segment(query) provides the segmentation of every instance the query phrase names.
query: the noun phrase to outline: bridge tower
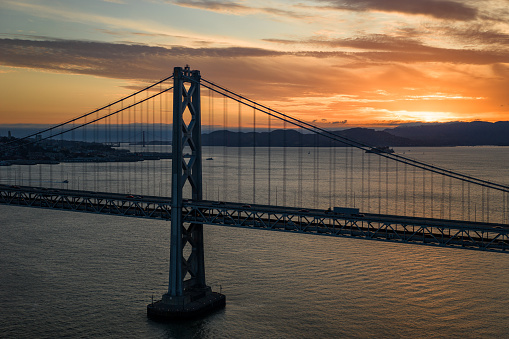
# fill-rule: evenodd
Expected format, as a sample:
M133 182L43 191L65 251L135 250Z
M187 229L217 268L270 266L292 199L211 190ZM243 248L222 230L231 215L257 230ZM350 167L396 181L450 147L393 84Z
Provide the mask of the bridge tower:
M206 285L204 261L203 224L184 224L182 215L183 199L183 189L186 184L190 184L193 202L202 200L202 159L201 136L200 75L199 70L192 70L187 66L183 69L179 67L174 67L173 110L172 163L172 194L171 217L170 265L168 292L162 296L162 300L147 305L147 313L149 317L170 320L197 317L208 313L225 306L225 296L212 290ZM187 258L184 250L186 246L190 246L190 253ZM184 158L184 148L191 153Z

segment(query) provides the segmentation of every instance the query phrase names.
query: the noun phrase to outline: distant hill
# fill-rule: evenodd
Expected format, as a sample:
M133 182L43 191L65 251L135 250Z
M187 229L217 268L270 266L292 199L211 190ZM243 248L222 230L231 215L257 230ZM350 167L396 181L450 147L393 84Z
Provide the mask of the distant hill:
M235 132L223 130L202 135L202 144L208 146L227 146L256 147L266 147L270 144L273 147L279 147L283 146L292 147L316 147L345 146L342 142L336 142L324 136L306 133L301 133L295 130L276 130L269 132ZM384 131L377 131L373 129L359 128L354 128L341 131L332 131L332 133L372 146L407 146L414 145L413 141L407 138L393 135Z
M391 129L386 129L385 132L395 136L410 139L415 145L422 146L471 146L484 145L509 146L509 121L502 121L493 123L487 122L475 121L473 122L458 122L439 124L427 124L409 127L401 126Z
M387 146L391 147L406 146L469 146L486 145L509 146L509 121L502 121L493 123L477 121L473 122L458 122L438 124L425 124L417 126L402 126L382 131L365 128L354 128L338 131L331 131L335 134L372 146ZM271 132L247 132L215 131L208 134L203 134L202 139L203 145L218 146L265 147L269 145L273 146L304 147L311 147L346 146L340 142L332 142L326 137L305 133L301 133L295 130L275 130Z
M424 124L417 126L399 126L395 128L379 131L367 128L353 128L344 130L332 131L332 133L372 146L387 146L391 147L414 146L467 146L486 145L509 146L509 121L502 121L493 123L476 121L474 122L457 122L438 124ZM340 142L332 142L328 138L294 130L274 130L270 132L257 132L225 131L221 130L202 134L202 145L254 147L266 147L270 144L276 148L285 145L291 147L313 147L346 146ZM123 142L140 143L145 135L147 144L162 140L165 145L171 141L172 126L164 124L148 125L134 124L118 126L113 124L109 126L92 127L86 132L69 133L60 138L67 140L95 142L105 142L119 139ZM20 137L37 132L47 127L42 125L0 125L0 136L7 136L10 130L14 137Z
M417 146L416 142L410 138L405 136L394 135L388 131L377 131L373 129L363 128L353 128L345 130L333 132L350 139L352 139L371 146Z

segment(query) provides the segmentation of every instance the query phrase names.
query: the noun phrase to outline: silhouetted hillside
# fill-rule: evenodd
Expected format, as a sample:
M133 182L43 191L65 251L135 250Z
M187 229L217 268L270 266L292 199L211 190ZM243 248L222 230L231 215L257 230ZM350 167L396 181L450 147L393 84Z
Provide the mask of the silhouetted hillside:
M412 140L416 145L425 146L465 146L488 145L506 146L509 145L509 121L504 121L492 123L476 121L474 122L459 122L430 125L424 125L408 127L401 126L393 129L384 130L395 136L406 138Z
M331 132L338 135L372 146L387 146L391 147L406 146L465 146L486 145L509 146L509 121L504 121L492 123L476 121L477 122L460 122L437 124L425 124L417 126L402 126L382 131L365 128L355 128ZM306 147L313 147L346 146L340 142L331 142L329 138L308 133L302 133L296 130L275 130L271 132L248 132L216 131L202 135L203 145L254 147L252 146L267 147L269 143L273 146ZM104 142L121 137L121 142L140 143L145 135L146 144L155 143L168 144L171 139L171 125L151 125L129 124L95 128L86 133L69 133L60 137L64 140ZM37 125L29 126L0 125L0 136L7 135L11 130L13 136L20 137L39 131L48 126ZM109 137L107 132L112 133Z
M345 146L343 142L332 141L328 138L320 135L301 133L294 130L275 130L271 132L235 132L223 130L224 131L216 131L202 135L202 145L215 146L265 147L269 145L276 147L280 146L297 147L312 147L316 146L321 147L340 146ZM406 138L392 135L384 131L376 131L372 129L360 128L354 128L342 131L333 131L332 133L372 146L407 146L414 145L414 142Z
M364 128L355 128L339 131L333 131L332 133L372 146L387 146L391 147L404 146L467 146L486 145L509 146L509 122L500 122L492 123L475 121L477 122L459 122L439 124L426 124L418 126L402 126L382 131ZM202 136L203 145L220 146L265 147L269 145L275 147L279 146L298 147L317 147L345 146L345 144L331 140L323 136L299 132L295 130L275 130L271 132L246 132L216 131Z
M394 135L387 131L377 131L373 129L361 128L353 128L349 129L335 132L335 133L340 135L346 137L371 146L388 146L392 147L399 146L414 146L416 145L414 141L407 137L402 136Z

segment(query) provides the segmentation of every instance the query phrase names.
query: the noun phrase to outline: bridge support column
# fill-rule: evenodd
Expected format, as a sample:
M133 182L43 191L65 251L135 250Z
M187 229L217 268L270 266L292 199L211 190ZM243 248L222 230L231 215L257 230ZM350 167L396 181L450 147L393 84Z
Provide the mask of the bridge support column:
M203 224L185 224L182 217L183 197L183 189L187 183L190 187L193 201L202 201L202 163L201 130L200 79L200 71L191 71L187 65L185 69L174 67L172 159L172 191L170 261L169 284L167 293L163 295L161 300L147 306L148 317L167 320L177 320L202 316L225 306L225 296L212 290L206 285L205 278L203 234ZM184 148L191 153L184 158Z

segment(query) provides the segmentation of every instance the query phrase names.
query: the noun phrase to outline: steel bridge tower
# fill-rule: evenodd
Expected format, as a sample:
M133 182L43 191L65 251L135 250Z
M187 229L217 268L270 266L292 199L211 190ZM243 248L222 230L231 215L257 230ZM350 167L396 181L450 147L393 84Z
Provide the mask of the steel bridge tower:
M162 296L162 300L147 305L147 313L149 317L169 320L195 317L203 315L225 306L226 298L222 293L212 292L210 287L206 285L204 261L203 225L193 223L185 225L182 218L183 195L183 189L186 184L190 184L193 202L202 200L202 161L201 126L200 83L201 76L198 70L192 70L187 66L183 69L179 67L174 67L173 110L172 161L172 192L171 215L170 264L168 292ZM190 246L190 253L187 258L184 250L186 246ZM184 149L191 154L184 158Z

